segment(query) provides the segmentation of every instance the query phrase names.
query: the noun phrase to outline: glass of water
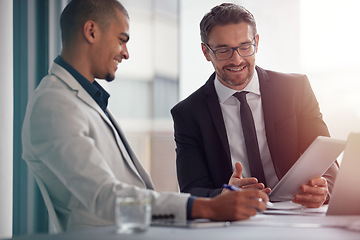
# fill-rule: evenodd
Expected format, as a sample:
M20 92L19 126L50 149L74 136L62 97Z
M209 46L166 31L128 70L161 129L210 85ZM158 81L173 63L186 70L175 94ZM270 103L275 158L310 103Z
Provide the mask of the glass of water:
M118 229L118 233L128 233L141 232L147 230L150 224L151 218L151 197L149 191L144 190L126 189L118 190L117 193L115 210L116 222Z

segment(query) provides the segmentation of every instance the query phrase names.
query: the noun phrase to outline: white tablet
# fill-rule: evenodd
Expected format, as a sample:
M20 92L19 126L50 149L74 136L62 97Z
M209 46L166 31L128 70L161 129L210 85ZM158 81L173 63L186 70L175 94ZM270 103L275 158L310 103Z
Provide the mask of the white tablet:
M299 192L302 185L306 184L310 180L322 176L331 165L342 152L344 150L346 141L334 139L328 137L318 136L300 157L284 176L272 190L269 196L271 201L287 201L293 199L294 195Z

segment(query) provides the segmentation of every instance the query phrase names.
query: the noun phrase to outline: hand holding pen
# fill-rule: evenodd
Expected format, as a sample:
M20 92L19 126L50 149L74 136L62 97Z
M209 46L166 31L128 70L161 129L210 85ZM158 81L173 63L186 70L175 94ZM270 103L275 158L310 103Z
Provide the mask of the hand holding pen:
M242 191L243 189L237 186L233 185L224 184L223 186L224 188L229 190L232 191ZM269 202L266 202L267 209L269 207L271 207L274 205L272 203L268 201ZM261 198L259 198L258 201L261 202L264 200Z

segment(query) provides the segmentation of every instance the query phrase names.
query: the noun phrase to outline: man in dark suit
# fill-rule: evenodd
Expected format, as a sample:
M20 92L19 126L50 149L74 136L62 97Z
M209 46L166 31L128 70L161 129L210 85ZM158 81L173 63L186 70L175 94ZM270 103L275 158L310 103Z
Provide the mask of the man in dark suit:
M259 37L257 33L255 20L252 14L241 6L226 3L215 7L202 19L200 25L203 55L214 65L215 72L203 86L171 110L174 122L177 159L177 172L180 190L198 196L213 197L223 192L223 184L227 183L243 187L254 187L262 189L268 193L285 174L317 136L330 136L322 117L317 101L306 75L281 73L265 70L255 65L255 56L258 49ZM293 202L309 207L319 207L328 199L339 167L335 162L322 177L310 180L307 184L302 186L300 193L294 196ZM240 109L243 105L239 96L242 91L245 95L245 99L251 110L255 139L253 144L246 145L248 140L243 129L248 130L251 126L241 118L243 114ZM255 148L258 153L259 164L253 167L253 154L249 148Z

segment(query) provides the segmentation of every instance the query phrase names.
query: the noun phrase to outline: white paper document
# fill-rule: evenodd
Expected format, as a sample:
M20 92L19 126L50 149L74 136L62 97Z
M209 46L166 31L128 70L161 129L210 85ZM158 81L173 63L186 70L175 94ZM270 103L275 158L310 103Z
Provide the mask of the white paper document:
M284 201L282 202L272 202L272 205L268 207L267 206L267 210L287 210L302 209L305 207L299 204L294 203L291 201Z
M327 205L323 205L322 207L318 208L307 208L299 204L294 203L291 201L285 201L283 202L273 202L271 206L266 208L268 209L262 214L279 215L306 215L321 214L325 215L327 209Z

